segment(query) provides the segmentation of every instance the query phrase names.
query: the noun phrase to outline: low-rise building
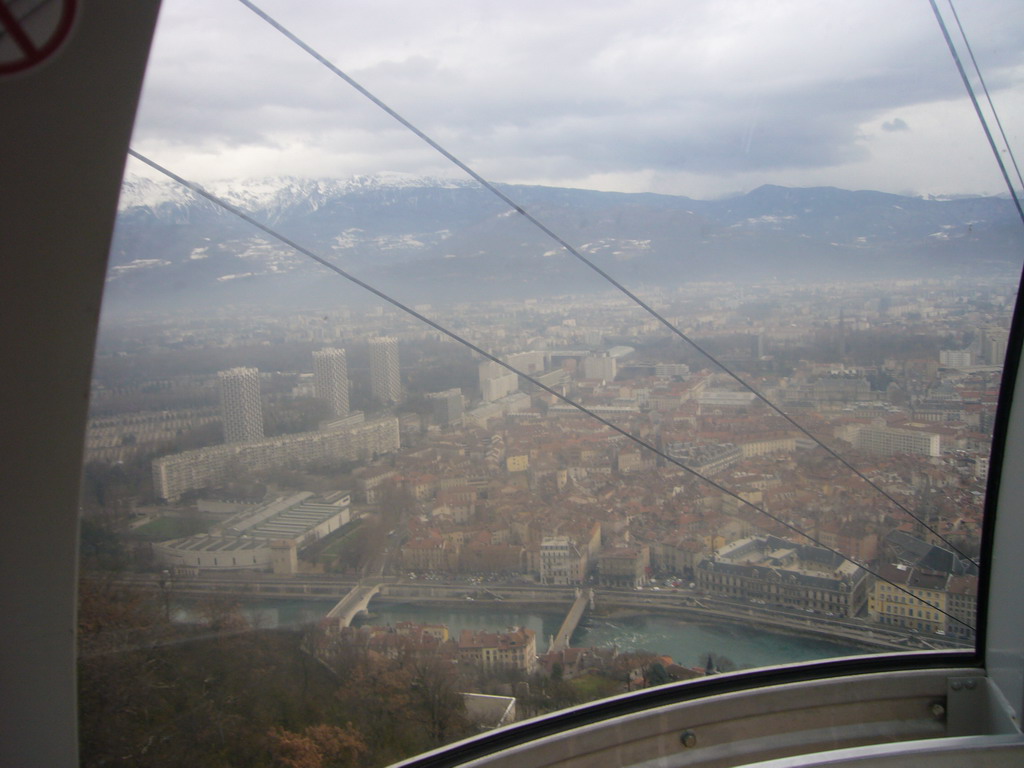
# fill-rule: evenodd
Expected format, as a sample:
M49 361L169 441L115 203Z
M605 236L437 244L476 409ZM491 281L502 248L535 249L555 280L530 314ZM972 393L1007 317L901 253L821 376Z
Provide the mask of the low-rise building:
M869 616L878 623L925 633L942 634L967 641L973 639L976 622L977 596L977 575L957 575L899 564L884 564L876 571L880 577L872 586L869 604Z
M409 540L401 547L400 552L404 569L415 571L431 571L448 572L454 570L457 565L459 556L459 546L447 539L438 536L426 538L417 538Z
M350 495L345 490L317 496L309 491L277 499L244 511L225 521L219 534L202 534L158 543L152 548L158 563L173 568L193 568L226 570L265 570L273 567L286 572L295 572L287 564L294 556L294 552L331 533L350 521Z
M701 414L710 414L726 412L732 412L748 408L754 403L756 396L751 392L747 391L716 389L706 389L697 398Z
M580 549L572 539L566 536L543 537L540 547L540 575L542 584L558 585L581 584L585 578L588 562L585 552Z
M732 443L706 444L680 443L676 442L668 445L667 454L672 458L680 462L688 468L706 477L712 476L730 467L740 461L743 457L743 452L740 447Z
M635 588L642 586L646 582L650 561L648 546L638 547L619 547L608 549L597 556L597 582L604 586Z
M978 577L974 575L954 575L949 578L946 587L946 609L948 613L945 630L948 635L965 640L972 640L976 634L973 628L977 626L977 607Z
M357 494L362 500L369 504L375 504L380 501L384 490L390 480L396 479L399 475L397 471L391 468L383 467L362 467L353 472Z
M512 473L525 471L529 469L529 454L520 454L518 455L508 456L506 459L506 468L508 472Z
M535 632L529 629L521 627L506 633L496 633L463 629L459 637L457 651L459 662L480 667L486 671L493 671L503 669L512 669L531 674L535 671L537 660Z
M705 557L705 549L702 541L694 537L682 537L678 536L664 541L650 542L651 564L656 571L686 576L692 578L697 566Z
M702 562L697 567L696 580L701 589L716 596L845 617L856 617L867 605L867 574L862 568L825 548L797 544L774 536L738 539Z
M874 582L869 603L869 614L872 619L882 624L928 633L944 632L946 624L946 589L948 575L938 572L924 570L901 565L883 564L876 570L880 578Z
M294 434L251 442L242 442L204 448L158 458L152 464L155 495L169 501L177 500L183 493L223 483L228 480L234 468L239 467L252 471L260 471L289 466L305 466L327 462L365 460L397 450L400 446L398 421L394 418L351 424L351 419L335 421L328 429Z
M461 571L469 573L492 572L508 574L524 572L526 567L526 555L523 546L507 544L485 544L469 543L461 548L459 560Z
M892 428L881 426L864 426L858 430L853 443L858 450L877 456L886 456L903 453L934 457L940 456L940 436L936 433L905 429Z

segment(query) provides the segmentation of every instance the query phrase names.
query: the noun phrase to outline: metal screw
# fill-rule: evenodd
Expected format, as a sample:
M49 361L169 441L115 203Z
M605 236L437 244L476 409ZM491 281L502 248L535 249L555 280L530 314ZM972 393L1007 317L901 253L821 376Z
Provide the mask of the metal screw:
M972 690L976 688L977 681L973 679L969 679L965 681L965 686L968 690Z
M689 748L696 746L697 740L696 734L690 730L686 730L680 736L680 741L684 747Z
M930 711L933 717L937 719L942 719L945 714L946 710L943 704L937 702L930 705Z
M951 689L955 691L958 691L962 689L963 685L960 681L952 681L950 685Z

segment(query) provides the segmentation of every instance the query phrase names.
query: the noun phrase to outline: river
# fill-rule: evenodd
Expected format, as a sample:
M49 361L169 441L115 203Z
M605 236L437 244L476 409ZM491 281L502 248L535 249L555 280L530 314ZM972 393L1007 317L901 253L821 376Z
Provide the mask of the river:
M742 623L723 622L715 624L704 624L662 615L641 615L611 619L585 616L573 637L571 644L581 646L601 646L616 645L623 651L646 650L669 656L683 666L704 666L710 653L727 658L740 669L866 653L862 648L817 638L769 631Z
M739 669L866 653L862 648L818 638L769 631L742 623L726 622L707 624L661 615L630 614L620 617L585 616L572 638L572 646L617 646L623 651L646 650L672 657L678 664L703 667L710 652L730 659ZM421 604L388 604L371 604L372 614L357 620L356 624L394 624L403 620L426 624L445 624L454 638L464 629L502 631L513 626L524 626L536 632L538 652L545 652L550 636L556 635L565 613L505 609L495 606L468 603L464 606L437 606ZM260 601L246 604L243 610L255 626L266 628L302 625L317 621L334 605L334 601L285 600ZM189 611L184 608L178 612L178 619L189 620Z

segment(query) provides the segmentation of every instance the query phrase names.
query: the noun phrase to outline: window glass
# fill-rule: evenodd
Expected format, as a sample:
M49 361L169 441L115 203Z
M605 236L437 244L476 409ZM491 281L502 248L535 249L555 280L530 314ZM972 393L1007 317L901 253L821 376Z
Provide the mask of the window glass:
M1021 265L1020 220L927 5L783 3L265 3L264 12L340 71L333 71L243 3L165 1L123 186L97 349L81 496L80 693L82 764L383 765L486 729L621 692L768 665L883 652L974 648L983 504L1000 380ZM1014 3L992 0L963 9L962 20L992 99L980 102L1011 176L1021 114L1023 17ZM494 186L486 188L344 79L349 78ZM160 172L154 164L201 186L215 201Z

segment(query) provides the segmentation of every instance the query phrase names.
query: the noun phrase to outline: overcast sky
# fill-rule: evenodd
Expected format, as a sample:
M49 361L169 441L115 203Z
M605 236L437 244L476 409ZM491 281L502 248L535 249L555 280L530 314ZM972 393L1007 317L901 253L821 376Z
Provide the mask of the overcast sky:
M260 0L259 5L358 81L490 180L715 197L771 183L793 186L827 185L914 194L1001 193L1006 190L926 0L395 0ZM132 145L172 170L199 181L283 175L340 178L385 172L461 176L432 150L235 0L165 0ZM959 0L958 10L1015 152L1024 160L1024 3L1019 0Z

